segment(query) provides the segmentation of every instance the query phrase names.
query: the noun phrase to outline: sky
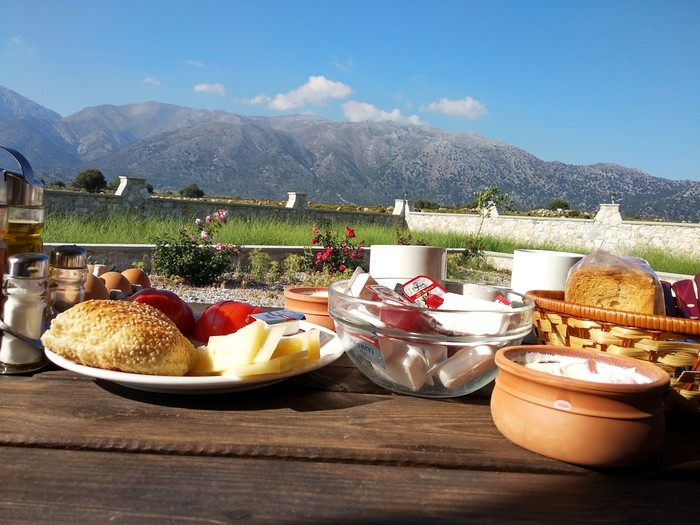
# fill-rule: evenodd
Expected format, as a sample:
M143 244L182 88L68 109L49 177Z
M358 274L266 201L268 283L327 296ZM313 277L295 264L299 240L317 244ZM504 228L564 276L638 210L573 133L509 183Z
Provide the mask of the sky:
M150 101L249 115L273 116L306 113L340 121L391 120L453 132L471 132L524 149L543 160L583 165L609 161L667 179L700 181L700 0L131 0L0 0L0 84L66 117L89 106L129 104Z

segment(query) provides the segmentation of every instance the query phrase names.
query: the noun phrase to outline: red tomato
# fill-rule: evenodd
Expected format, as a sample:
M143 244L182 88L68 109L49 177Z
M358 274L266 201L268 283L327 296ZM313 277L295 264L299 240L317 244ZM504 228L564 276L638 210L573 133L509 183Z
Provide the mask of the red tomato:
M190 306L185 302L176 294L170 291L151 288L145 288L131 295L128 300L149 304L166 314L175 324L184 335L191 335L194 329L195 323L194 313Z
M210 336L230 334L255 321L250 315L254 313L263 312L261 308L253 306L247 303L229 300L220 302L207 307L197 322L194 331L194 337L199 341L207 343Z

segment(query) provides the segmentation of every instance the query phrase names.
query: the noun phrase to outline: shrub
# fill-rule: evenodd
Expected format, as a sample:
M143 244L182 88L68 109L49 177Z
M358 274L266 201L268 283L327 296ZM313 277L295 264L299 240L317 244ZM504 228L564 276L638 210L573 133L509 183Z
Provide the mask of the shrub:
M311 267L315 272L324 271L330 274L342 273L347 270L353 271L356 266L361 264L364 258L364 249L365 241L355 241L356 235L354 230L348 226L345 227L345 235L341 237L332 230L330 221L325 221L321 228L316 226L312 229L313 235L310 244L323 246L325 250L315 253L311 251L307 254Z
M248 276L251 280L261 282L274 281L278 280L281 275L281 270L277 261L273 261L269 253L263 252L258 249L254 249L248 254L249 262Z
M194 221L196 227L181 226L175 236L167 234L156 240L153 256L153 266L166 277L174 277L182 279L185 283L195 286L210 285L226 271L232 267L232 258L240 253L239 247L228 244L214 243L213 239L214 233L224 226L228 219L228 211L220 210L202 220L198 218Z

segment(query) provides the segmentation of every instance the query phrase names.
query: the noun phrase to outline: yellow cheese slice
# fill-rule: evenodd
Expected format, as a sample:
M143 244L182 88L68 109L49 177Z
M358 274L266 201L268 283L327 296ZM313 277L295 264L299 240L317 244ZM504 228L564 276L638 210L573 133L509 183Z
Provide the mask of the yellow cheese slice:
M316 363L320 358L320 331L317 329L312 329L305 332L301 332L294 335L282 337L279 341L275 350L271 357L274 358L301 352L308 351L309 355L309 363Z
M268 335L267 324L261 321L256 321L233 333L222 336L211 336L206 347L197 348L198 359L196 364L188 375L214 375L224 370L236 366L251 364L258 352L263 346Z
M221 376L232 376L245 377L272 374L278 374L309 365L309 351L301 351L295 353L278 357L265 362L231 367L221 372Z
M268 333L266 340L255 356L253 360L254 363L264 363L269 361L274 353L279 342L282 338L287 329L286 324L288 323L281 323L279 324L269 325L267 329Z

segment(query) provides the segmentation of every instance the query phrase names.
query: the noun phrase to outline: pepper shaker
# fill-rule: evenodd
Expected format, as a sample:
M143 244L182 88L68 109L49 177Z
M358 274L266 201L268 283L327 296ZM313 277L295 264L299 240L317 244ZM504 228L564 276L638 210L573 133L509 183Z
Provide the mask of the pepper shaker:
M39 339L48 326L47 294L49 257L42 253L22 253L8 257L6 272L3 279L3 289L5 296L5 302L3 308L3 321L15 332L28 338ZM43 350L32 345L4 331L0 345L0 374L16 374L36 371L45 366L48 362Z
M75 245L64 245L52 249L50 257L49 272L49 290L50 318L52 319L58 314L85 300L85 284L87 276L86 249Z

